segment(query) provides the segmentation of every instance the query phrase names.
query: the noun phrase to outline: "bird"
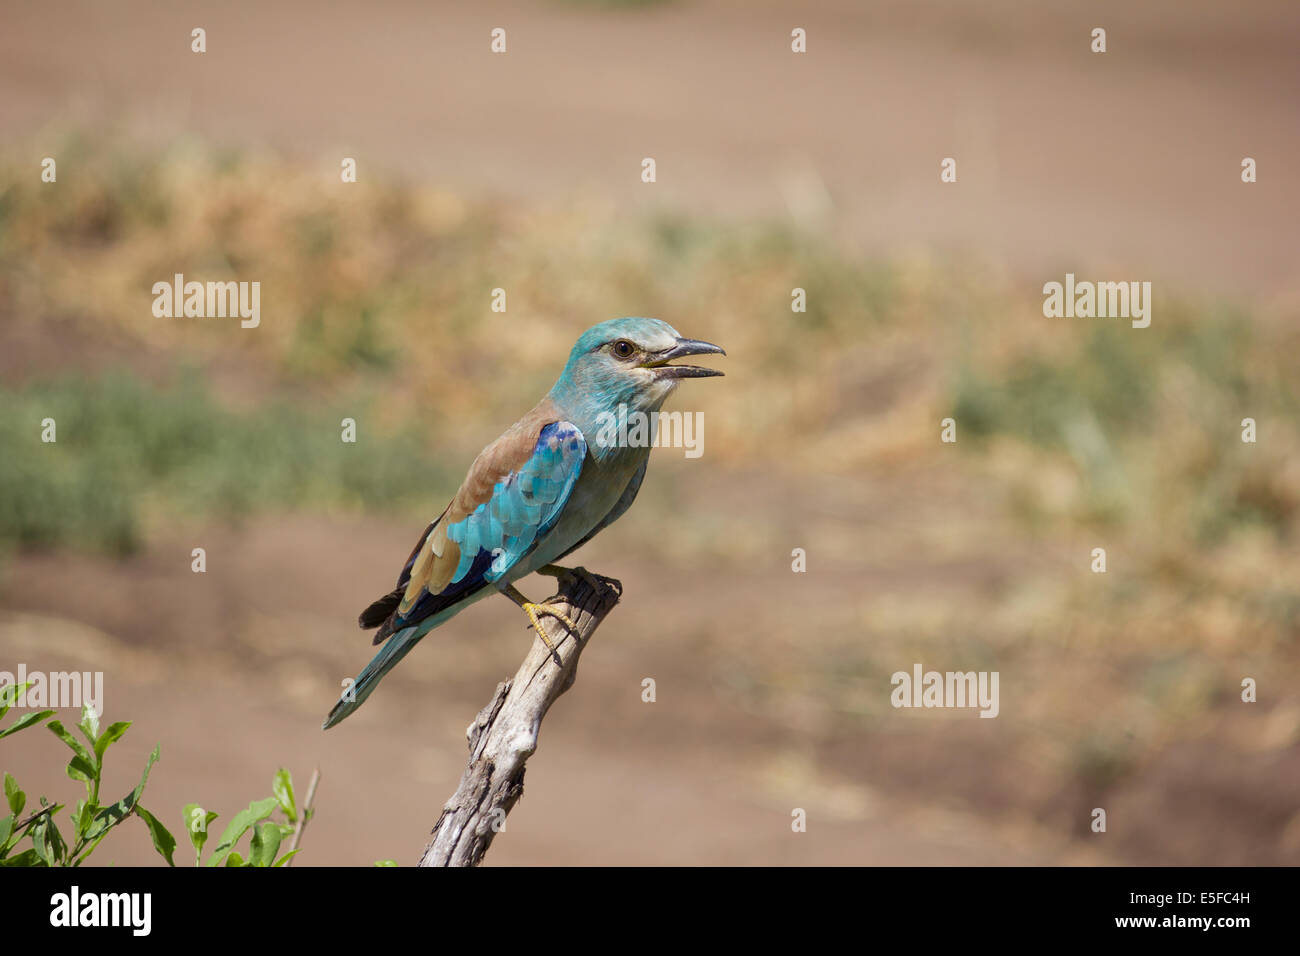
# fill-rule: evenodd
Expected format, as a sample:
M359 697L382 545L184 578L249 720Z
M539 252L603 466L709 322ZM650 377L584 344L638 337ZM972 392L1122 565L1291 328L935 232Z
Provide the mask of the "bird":
M549 614L574 631L575 624L554 608L529 601L513 584L533 571L556 576L569 570L556 564L626 513L642 485L649 458L650 442L619 442L600 430L617 414L656 413L684 379L721 376L719 369L672 363L689 356L727 353L717 345L681 336L670 324L656 318L624 317L595 324L578 338L558 379L544 398L476 457L452 501L425 529L402 568L395 587L369 605L357 618L361 629L377 629L373 643L382 646L343 693L321 726L328 730L359 708L379 682L425 635L477 601L498 592L517 603L550 650L556 651L538 619Z

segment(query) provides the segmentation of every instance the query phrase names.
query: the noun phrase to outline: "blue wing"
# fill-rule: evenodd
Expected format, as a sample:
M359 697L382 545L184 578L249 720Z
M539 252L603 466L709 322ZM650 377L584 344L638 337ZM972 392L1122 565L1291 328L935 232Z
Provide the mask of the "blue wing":
M398 587L405 587L405 604L381 630L377 640L433 615L499 579L527 555L550 530L559 517L580 474L587 449L586 441L576 426L563 420L543 426L529 454L510 470L504 470L473 510L460 511L456 521L452 509L433 525L407 566Z
M383 621L374 642L385 642L326 718L323 727L333 726L357 709L387 672L399 662L428 631L457 612L461 604L504 576L544 538L559 518L580 475L587 450L586 440L576 426L566 421L550 421L538 430L525 418L480 454L453 502L427 530L404 567L397 588L362 612L360 623L365 628ZM535 414L546 414L550 410L540 405Z
M531 457L517 470L510 473L494 486L492 496L461 521L447 527L447 538L459 545L460 560L451 580L453 585L464 580L479 563L489 561L480 573L483 582L494 582L516 565L555 524L580 474L587 448L584 435L570 422L554 422L542 429Z

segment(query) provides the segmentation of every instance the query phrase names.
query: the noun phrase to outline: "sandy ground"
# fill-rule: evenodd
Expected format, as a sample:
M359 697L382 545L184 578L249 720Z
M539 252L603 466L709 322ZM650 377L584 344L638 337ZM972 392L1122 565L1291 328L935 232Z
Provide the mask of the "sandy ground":
M1068 270L1179 283L1180 288L1266 298L1287 288L1294 275L1300 188L1288 168L1300 151L1295 105L1300 97L1300 7L1285 0L1226 5L1208 0L1061 4L937 2L681 2L624 11L553 2L320 4L236 0L221 3L11 4L0 39L0 133L7 139L47 130L54 151L58 131L83 122L105 123L165 142L185 135L301 156L325 177L337 178L340 156L356 156L362 176L396 171L472 192L552 201L597 196L628 211L657 206L709 215L796 218L873 253L939 246L973 251L1024 276L1033 289ZM788 34L795 25L808 30L808 54L791 54ZM188 35L195 25L207 29L208 53L191 54ZM1240 162L1247 155L1258 161L1259 183L1240 183ZM1108 53L1090 53L1090 31L1098 25L1108 30ZM939 183L940 159L958 159L958 184ZM507 28L508 54L489 53L489 31ZM649 155L659 164L656 184L640 183L640 162Z
M410 529L383 523L303 519L285 519L245 532L207 531L211 564L206 577L191 574L184 545L173 541L122 565L81 557L28 556L8 570L0 615L0 643L32 669L105 668L107 719L132 718L136 726L111 753L108 793L129 790L154 742L163 748L144 802L172 825L190 800L220 811L224 818L265 791L279 762L289 763L302 788L313 765L324 775L303 864L366 864L386 856L410 865L464 765L464 728L500 680L513 673L529 638L517 609L504 600L477 605L419 648L355 716L325 735L318 728L341 680L369 657L368 637L351 626L364 568L391 565ZM864 733L848 739L791 726L784 714L752 712L725 692L725 661L709 635L751 625L756 646L773 647L771 625L747 624L709 594L725 593L740 601L788 584L790 573L772 567L759 580L732 572L715 579L619 558L620 541L592 550L593 565L622 577L630 591L583 658L577 684L552 710L527 775L525 796L488 857L494 864L1012 864L1100 858L1049 827L996 823L942 796L964 790L988 770L933 755L922 771L924 800L900 791L871 760L880 743ZM5 740L4 761L28 791L75 796L76 785L62 776L63 750L38 731ZM103 846L100 863L153 863L148 840L124 836ZM80 610L67 607L59 591L68 574L78 581ZM794 807L809 811L808 832L791 832ZM657 680L658 701L641 701L641 679ZM547 581L536 577L523 585L530 596L543 596ZM822 762L819 749L848 749Z
M1300 780L1295 750L1267 746L1249 715L1171 744L1103 792L1111 826L1101 838L1082 826L1098 795L1075 779L1054 774L1016 743L1028 729L1016 713L1016 668L1007 673L1003 716L881 710L871 720L846 715L781 689L836 667L831 634L854 646L865 607L923 607L941 596L991 620L1013 579L1028 590L1050 589L1075 573L1058 553L1025 554L977 520L967 544L941 554L922 545L948 508L970 516L989 489L960 488L937 470L864 483L860 490L806 479L798 489L754 475L726 475L736 509L778 510L821 542L818 574L791 575L787 561L659 560L638 544L638 525L621 523L584 551L583 562L624 581L626 596L583 657L576 686L550 712L527 775L525 796L488 857L492 864L757 864L1284 863L1297 853L1293 796ZM0 590L0 648L32 669L104 669L107 718L137 721L112 754L109 793L129 790L151 745L163 745L146 804L172 824L191 800L229 815L266 791L277 765L290 765L301 788L314 765L324 776L303 864L365 864L384 857L411 864L465 764L464 729L500 680L512 675L530 638L518 609L505 600L487 600L455 619L416 649L357 713L327 734L318 729L342 679L355 673L372 649L351 622L409 545L411 527L387 520L279 518L241 530L201 529L185 540L160 540L126 563L85 556L29 554L7 567ZM0 754L28 791L75 798L76 785L62 775L63 749L36 731L6 740ZM150 862L152 850L141 835L104 844L102 862ZM681 506L702 512L715 489L703 477L680 483ZM871 528L871 548L851 549L829 532L847 516L851 526ZM888 669L861 677L863 700L884 700ZM189 549L197 539L209 549L206 575L189 571ZM772 684L767 703L737 688L754 679ZM808 811L808 832L790 831L795 807ZM540 599L549 579L531 578L522 590ZM645 676L657 681L657 702L640 699Z

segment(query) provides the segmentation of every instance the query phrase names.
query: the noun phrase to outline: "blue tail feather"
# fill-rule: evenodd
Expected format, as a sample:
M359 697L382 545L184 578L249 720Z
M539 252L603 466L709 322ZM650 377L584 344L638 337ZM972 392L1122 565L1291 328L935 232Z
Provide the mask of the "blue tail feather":
M341 697L322 724L322 729L328 729L343 720L362 704L384 676L407 654L424 635L426 629L419 627L411 627L392 635L358 675L353 684Z

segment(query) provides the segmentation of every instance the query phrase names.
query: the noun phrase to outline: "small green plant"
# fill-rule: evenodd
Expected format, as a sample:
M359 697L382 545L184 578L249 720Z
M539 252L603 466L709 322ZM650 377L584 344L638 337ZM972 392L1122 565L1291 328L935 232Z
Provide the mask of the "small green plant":
M195 865L216 866L282 866L300 851L295 849L277 857L283 839L293 834L300 824L304 826L315 812L309 807L298 810L290 772L281 767L272 783L273 796L252 803L232 819L206 861L202 861L202 852L208 837L208 827L219 815L205 810L197 804L187 804L183 811L189 836L195 851ZM246 833L251 833L248 849L244 854L234 848ZM277 810L284 818L283 823L270 819Z
M46 727L74 752L65 770L68 776L85 784L86 796L77 802L70 814L72 823L71 841L65 838L54 817L66 805L50 802L43 796L39 798L41 809L20 820L27 798L11 774L4 774L4 789L10 815L0 822L0 866L80 866L112 830L133 814L144 821L159 852L170 862L176 842L154 815L139 804L150 770L160 755L157 747L151 754L138 785L118 801L104 806L100 802L100 789L105 751L131 726L129 722L114 722L101 732L98 718L88 705L77 728L86 739L85 745L58 721L50 721ZM11 726L0 730L0 738L37 725L55 712L51 709L24 715ZM10 685L0 692L0 719L16 702L30 684ZM27 838L32 846L18 851L18 845Z
M161 821L139 803L151 770L161 754L157 746L150 755L138 785L114 804L100 804L100 789L105 753L132 726L130 722L114 722L101 732L98 716L86 705L77 728L86 739L84 744L57 720L48 721L47 728L73 751L65 772L71 779L83 781L86 792L71 811L70 839L65 838L54 817L66 804L51 804L45 796L39 798L40 809L23 817L27 797L11 774L4 773L4 793L10 814L0 821L0 866L80 866L114 828L133 815L144 821L157 852L173 867L177 842ZM278 856L283 838L304 827L313 814L310 792L306 807L298 808L289 770L281 768L272 781L272 796L253 802L231 820L205 862L201 859L210 824L219 816L191 803L183 809L185 825L195 852L196 866L282 866L298 852L298 848ZM54 709L27 713L8 727L0 728L0 739L37 725L54 714ZM17 701L30 684L8 685L0 691L0 720ZM235 849L247 833L250 844L242 851ZM278 811L284 821L270 819ZM24 840L30 840L30 847L19 847Z

